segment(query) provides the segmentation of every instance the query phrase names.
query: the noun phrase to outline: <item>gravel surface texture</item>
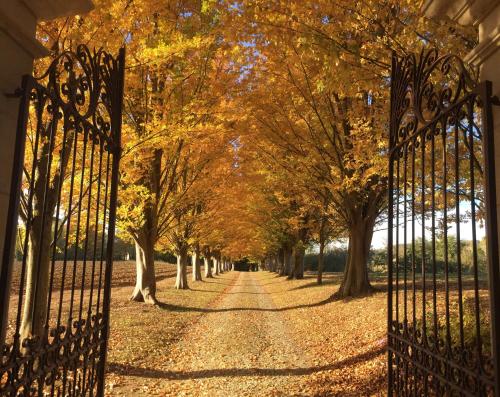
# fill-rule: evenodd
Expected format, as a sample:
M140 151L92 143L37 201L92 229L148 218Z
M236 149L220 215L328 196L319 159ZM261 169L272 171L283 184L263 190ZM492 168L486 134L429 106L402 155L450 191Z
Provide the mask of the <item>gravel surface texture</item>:
M310 365L307 355L298 348L289 334L281 312L276 309L270 294L265 291L264 285L276 276L268 273L237 272L228 274L225 278L206 282L216 282L227 283L228 287L222 297L201 319L174 348L174 353L179 359L172 368L168 383L159 386L167 395L194 396L308 396L300 388L308 374Z

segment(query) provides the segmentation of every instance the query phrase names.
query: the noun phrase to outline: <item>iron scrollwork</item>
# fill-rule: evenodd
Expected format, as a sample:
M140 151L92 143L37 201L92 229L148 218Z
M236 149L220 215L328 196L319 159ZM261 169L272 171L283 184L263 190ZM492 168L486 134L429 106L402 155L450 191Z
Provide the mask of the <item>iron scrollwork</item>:
M440 56L437 49L432 49L427 51L423 51L418 58L414 53L401 58L393 54L392 66L393 74L391 80L391 128L390 133L391 147L394 147L413 135L418 130L434 122L444 113L472 93L476 86L476 80L472 76L472 72L466 67L461 59L454 55L446 55Z
M2 309L9 311L1 325L3 332L0 363L0 396L62 395L67 396L104 395L104 363L107 345L113 240L114 236L118 170L121 142L121 117L124 71L124 50L115 58L104 50L92 50L80 44L75 51L65 51L55 58L39 77L26 76L23 81L16 149L19 164L14 165L13 179L19 200L9 207L8 217L18 235L17 242L10 235L5 248L11 250L10 255L4 255L3 267L8 266L10 275L0 278L0 288L10 290L10 297Z

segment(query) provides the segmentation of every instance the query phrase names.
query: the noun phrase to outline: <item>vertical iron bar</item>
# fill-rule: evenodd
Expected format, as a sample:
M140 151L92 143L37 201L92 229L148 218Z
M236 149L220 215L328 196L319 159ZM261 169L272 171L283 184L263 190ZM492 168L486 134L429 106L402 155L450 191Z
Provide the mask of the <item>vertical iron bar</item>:
M82 271L80 292L79 313L79 321L81 321L82 317L84 302L85 285L85 281L87 261L87 255L89 239L90 214L91 210L93 177L94 159L95 149L95 145L93 133L89 133L88 138L90 141L91 149L91 153L89 167L89 185L87 189L88 190L87 211L85 223L85 240L83 250L83 256Z
M478 376L480 375L482 366L482 341L481 336L480 313L479 279L477 243L476 226L476 209L475 186L474 145L474 109L475 97L474 101L470 101L467 105L468 128L469 150L470 187L472 239L473 261L474 289L474 301L475 321L476 343L475 355L477 360L476 371Z
M408 148L406 143L403 148L404 152L404 173L403 180L404 178L403 190L404 204L403 213L404 211L403 219L404 217L403 224L404 229L403 246L404 286L403 292L404 298L404 319L403 326L405 337L407 333L408 318L407 307L407 265L408 261L407 248L407 191L407 168Z
M35 315L37 306L37 302L36 298L38 294L39 285L41 268L42 252L41 248L46 237L50 241L51 236L45 236L45 220L47 216L51 219L53 214L47 214L48 210L47 206L48 200L49 188L51 181L51 171L56 134L58 122L57 121L57 106L52 102L54 108L54 112L52 120L50 124L50 138L48 158L46 172L46 178L43 196L42 215L42 225L39 237L39 245L40 249L38 251L36 260L38 264L37 269L36 281L34 294L35 298L32 310L32 317L35 318ZM49 224L49 233L53 227ZM32 326L33 328L35 322L33 320Z
M464 342L463 308L462 285L462 274L461 251L460 219L460 195L459 191L460 187L459 166L460 165L459 144L459 119L461 106L456 110L456 116L454 132L455 156L455 201L456 248L456 254L458 291L459 327L460 346L463 351L465 347Z
M387 305L388 337L389 346L388 353L388 395L392 397L392 386L394 381L393 377L392 358L393 353L391 350L393 337L391 337L393 324L392 316L393 306L392 302L393 300L392 296L393 292L392 283L393 285L393 245L392 238L393 230L393 216L394 194L393 178L394 158L394 153L390 147L389 164L388 187L388 256L387 260L388 274L388 301Z
M443 235L445 276L445 301L446 323L446 354L449 359L451 355L451 342L450 319L450 315L449 294L450 290L449 285L449 273L448 240L448 217L447 210L448 212L447 199L448 199L447 192L447 149L447 121L444 117L442 121L443 124L441 134L443 146L442 150L443 162L443 182L442 186L443 192ZM449 366L447 366L446 378L449 379Z
M103 326L102 333L103 337L98 372L98 381L97 396L104 397L104 381L109 333L109 314L111 294L111 280L113 261L113 246L115 235L117 196L119 164L121 153L121 126L124 80L125 49L121 48L115 65L116 67L113 81L112 122L112 132L113 156L111 182L110 199L108 239L107 244L104 293L103 296Z
M397 138L396 126L393 119L394 115L395 100L394 89L392 86L391 88L390 107L391 111L390 118L388 146L389 146L388 183L388 247L388 256L387 260L388 272L388 297L387 306L388 322L387 326L388 338L388 396L393 397L393 386L394 380L392 358L393 354L392 350L395 339L391 338L392 316L393 305L392 302L393 264L392 262L393 250L392 236L393 232L392 228L393 220L393 187L394 147L396 146ZM392 64L391 73L391 81L395 80L397 56L393 51L391 60Z
M61 324L61 321L65 283L67 268L68 246L71 227L71 221L73 210L73 204L74 178L76 163L77 147L79 131L78 124L77 120L74 120L74 127L75 131L74 133L73 150L73 155L71 169L70 187L68 195L68 210L67 219L64 243L63 265L61 279L61 283L59 299L59 306L57 322L57 328L59 328Z
M422 259L421 259L422 297L422 345L428 348L426 317L426 256L425 241L426 243L425 234L425 210L426 206L425 201L425 159L426 137L428 130L424 129L421 135L421 186L421 219L422 227L421 231L422 233L421 240L422 238L421 253ZM428 395L428 378L424 373L424 393Z
M412 241L411 243L412 255L411 259L412 263L412 339L413 343L417 343L417 324L416 307L417 309L416 300L417 299L416 292L416 249L415 244L416 240L415 235L416 231L415 224L416 221L415 216L415 203L416 199L415 195L416 163L417 144L418 134L412 140L412 163L411 180L412 178L411 187L411 221ZM413 379L417 379L417 369L416 365L412 365L413 373ZM416 397L416 386L413 389L413 396Z
M439 352L439 342L437 306L437 286L436 273L437 269L436 262L436 232L435 215L436 211L435 194L435 186L436 182L435 171L435 133L437 126L433 125L431 128L431 200L431 230L432 258L433 304L434 339L435 351Z
M61 197L62 187L64 180L63 170L64 166L64 160L66 145L67 134L69 129L68 122L65 116L64 124L64 129L62 142L62 146L59 171L60 173L60 179L58 188L58 192L56 210L56 218L54 228L54 233L51 264L50 279L49 285L52 286L54 280L55 264L57 248L57 244L59 224L59 217L61 206ZM52 297L52 293L49 293L48 298L47 308L46 325L47 332L49 328L49 316L51 309ZM61 224L61 229L65 223Z
M106 150L107 154L106 166L105 199L104 197L103 221L101 243L101 252L99 272L98 286L97 305L96 314L98 317L100 313L101 301L102 279L103 262L105 261L105 246L106 224L106 218L108 210L108 201L109 179L110 158L111 154L109 150Z
M77 214L76 233L74 245L75 246L74 250L73 271L72 277L71 292L69 314L68 319L69 323L73 317L74 301L75 289L76 283L76 279L78 256L78 247L80 240L81 214L82 216L82 204L84 192L85 163L86 157L88 136L90 132L88 128L84 126L83 135L83 149L82 160L81 162L82 166L80 178L81 178L79 186L80 185L78 193Z

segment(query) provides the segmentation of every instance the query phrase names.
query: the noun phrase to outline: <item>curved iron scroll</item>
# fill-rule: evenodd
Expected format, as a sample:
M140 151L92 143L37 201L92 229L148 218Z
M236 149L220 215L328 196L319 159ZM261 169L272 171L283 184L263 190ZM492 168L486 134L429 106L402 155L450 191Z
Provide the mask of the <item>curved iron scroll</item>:
M65 51L52 61L46 71L37 77L27 76L23 78L7 231L2 267L0 287L5 292L0 303L3 310L0 365L0 396L60 395L71 396L104 395L104 367L107 347L118 172L121 144L121 118L124 76L124 49L116 58L103 50L92 50L80 44L75 51Z
M418 58L414 53L399 59L394 53L392 61L391 96L391 117L390 146L393 148L410 137L420 129L428 125L469 95L476 88L476 83L461 59L454 55L446 55L440 56L436 48L427 51L423 51Z
M500 396L499 338L500 282L498 264L498 239L494 169L491 83L476 84L460 59L451 55L440 56L436 49L425 50L418 56L393 57L391 85L389 183L388 260L389 284L388 309L389 395L462 396Z

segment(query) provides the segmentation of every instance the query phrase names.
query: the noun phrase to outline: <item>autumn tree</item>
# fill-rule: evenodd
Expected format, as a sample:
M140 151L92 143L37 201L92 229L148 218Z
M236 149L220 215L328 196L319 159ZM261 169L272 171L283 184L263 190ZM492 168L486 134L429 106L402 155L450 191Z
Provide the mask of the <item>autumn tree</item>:
M311 4L306 2L264 1L244 1L234 13L238 15L241 27L238 31L241 40L249 42L254 49L255 61L248 73L252 82L246 96L246 106L250 108L265 148L271 145L280 153L273 155L279 165L293 174L309 175L302 181L318 193L327 190L329 197L327 213L343 223L349 237L348 259L339 295L346 296L367 293L371 288L368 278L367 261L375 225L386 204L386 182L387 112L389 97L389 79L391 50L410 51L422 45L422 38L433 43L438 35L449 34L449 25L436 25L420 16L418 5L409 3L372 1L354 6L352 2L344 1L334 3L322 1ZM463 44L463 36L455 29L448 44L459 42ZM317 204L321 203L321 194L317 195ZM288 163L293 157L294 170Z

